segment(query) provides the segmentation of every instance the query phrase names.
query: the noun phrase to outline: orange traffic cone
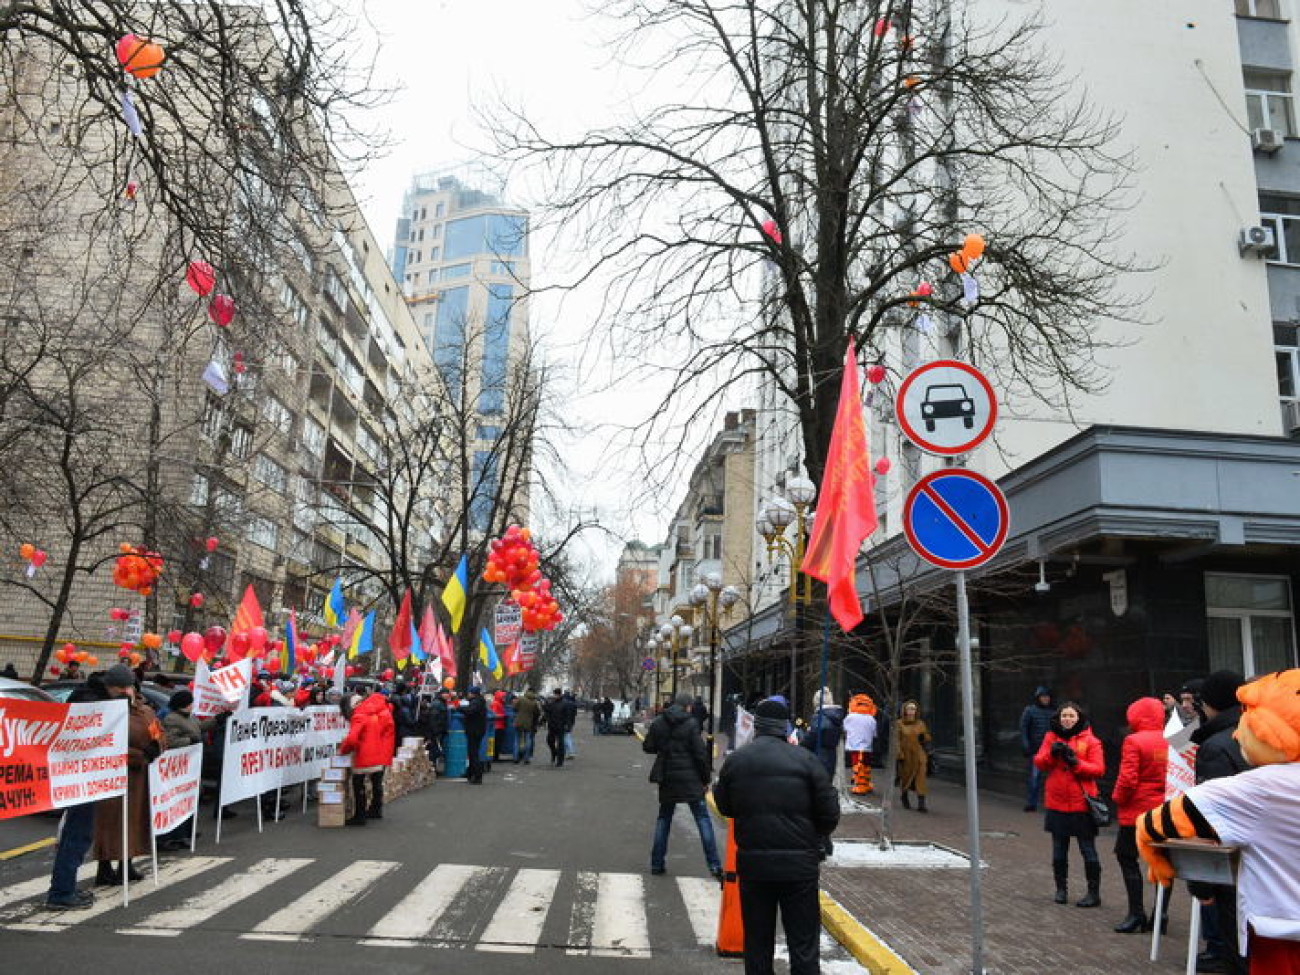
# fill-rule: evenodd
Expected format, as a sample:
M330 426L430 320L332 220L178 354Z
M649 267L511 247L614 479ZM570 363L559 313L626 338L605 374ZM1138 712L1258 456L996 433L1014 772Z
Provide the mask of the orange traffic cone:
M741 957L744 951L744 939L737 869L737 847L734 835L734 821L728 818L721 907L715 948L718 955L724 957Z

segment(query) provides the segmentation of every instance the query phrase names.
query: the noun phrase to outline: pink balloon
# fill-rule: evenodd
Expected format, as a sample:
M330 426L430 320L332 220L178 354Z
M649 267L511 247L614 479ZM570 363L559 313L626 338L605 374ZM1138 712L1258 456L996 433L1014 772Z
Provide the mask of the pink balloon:
M235 302L229 295L219 294L213 298L208 310L209 316L214 323L221 327L228 327L235 315Z
M196 632L191 632L184 635L181 640L181 653L192 662L196 662L203 657L205 642L203 636Z
M260 626L255 626L250 629L247 634L249 647L255 652L259 654L266 647L268 636L266 629Z
M192 261L187 268L185 278L187 285L201 297L205 297L214 290L216 278L216 272L210 264L202 261Z
M873 364L867 368L867 379L873 386L883 382L886 377L886 371L885 367L879 364Z
M881 456L876 462L874 466L875 471L881 475L887 474L891 468L892 464L889 458Z

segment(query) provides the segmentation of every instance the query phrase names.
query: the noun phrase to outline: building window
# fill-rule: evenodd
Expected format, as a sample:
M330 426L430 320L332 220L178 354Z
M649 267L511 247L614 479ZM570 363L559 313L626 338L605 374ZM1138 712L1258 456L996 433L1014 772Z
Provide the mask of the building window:
M230 453L233 458L241 460L248 458L252 444L252 431L250 427L240 424L232 427L230 437Z
M284 468L263 454L259 454L254 460L254 472L258 479L268 488L283 493L287 485L287 473Z
M1297 337L1297 327L1289 323L1273 323L1275 357L1279 394L1283 400L1300 400L1300 342Z
M508 285L490 285L488 290L487 320L484 327L480 391L478 409L481 414L499 414L504 412L507 377L507 366L510 335L510 315L513 303L513 288Z
M201 424L201 430L204 437L212 441L216 440L220 435L225 423L225 413L220 400L213 393L207 393L205 400L204 412Z
M1300 265L1300 199L1269 194L1260 194L1261 223L1273 230L1276 242L1276 250L1268 259L1285 264Z
M247 539L255 544L274 551L278 544L278 526L267 518L256 516L250 518L246 532Z
M1230 669L1243 674L1248 678L1296 666L1296 658L1289 578L1284 576L1207 574L1205 578L1209 657L1209 670Z
M326 445L326 430L321 424L310 417L304 417L302 442L305 449L312 457L319 457L324 454Z
M438 219L444 216L445 212L445 204L440 202L435 205L435 219Z
M1283 19L1282 8L1282 0L1234 0L1235 11L1238 16L1279 20Z
M1273 129L1281 132L1286 136L1295 136L1294 106L1289 74L1255 69L1245 69L1243 73L1248 116L1248 126L1252 129Z
M209 481L206 476L199 474L195 474L192 479L190 497L190 504L195 506L202 507L207 505L209 497Z
M437 247L431 247L429 255L429 260L435 262L440 260L441 248Z
M261 407L263 415L270 424L281 433L287 436L292 433L293 414L280 400L273 396L267 396L263 402Z

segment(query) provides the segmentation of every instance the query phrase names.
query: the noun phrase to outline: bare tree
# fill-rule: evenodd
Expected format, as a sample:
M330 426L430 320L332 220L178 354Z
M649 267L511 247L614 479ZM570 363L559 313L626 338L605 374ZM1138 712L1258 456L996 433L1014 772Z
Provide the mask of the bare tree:
M570 285L594 280L604 286L604 303L592 319L613 326L600 337L639 373L671 375L670 389L648 425L651 433L701 403L718 405L734 385L754 379L775 386L796 413L808 474L821 481L846 342L852 338L865 362L913 339L924 312L953 346L997 376L1003 388L1064 405L1075 391L1098 389L1096 319L1125 315L1129 306L1114 282L1130 262L1109 246L1123 198L1126 161L1108 149L1115 127L1086 103L1039 44L1033 23L979 23L956 0L877 0L873 2L753 0L620 0L609 10L627 29L617 55L628 63L653 58L645 68L684 100L648 108L629 121L567 139L541 131L519 112L498 120L502 152L513 161L542 165L546 185L558 187L549 214L586 259ZM977 301L968 300L946 260L976 230L988 238ZM937 283L929 296L913 294L926 279Z

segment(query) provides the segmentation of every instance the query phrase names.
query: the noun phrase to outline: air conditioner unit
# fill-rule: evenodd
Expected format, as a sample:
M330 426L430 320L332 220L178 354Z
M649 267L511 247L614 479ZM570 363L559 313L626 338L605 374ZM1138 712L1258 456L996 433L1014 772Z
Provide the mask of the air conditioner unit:
M1285 428L1289 435L1294 435L1300 432L1300 401L1282 401Z
M1276 244L1273 228L1262 225L1243 228L1240 232L1238 245L1240 255L1244 256L1248 254L1259 257L1271 256L1275 250Z
M1252 130L1251 138L1253 150L1271 155L1282 149L1284 142L1283 134L1278 130L1266 128Z

